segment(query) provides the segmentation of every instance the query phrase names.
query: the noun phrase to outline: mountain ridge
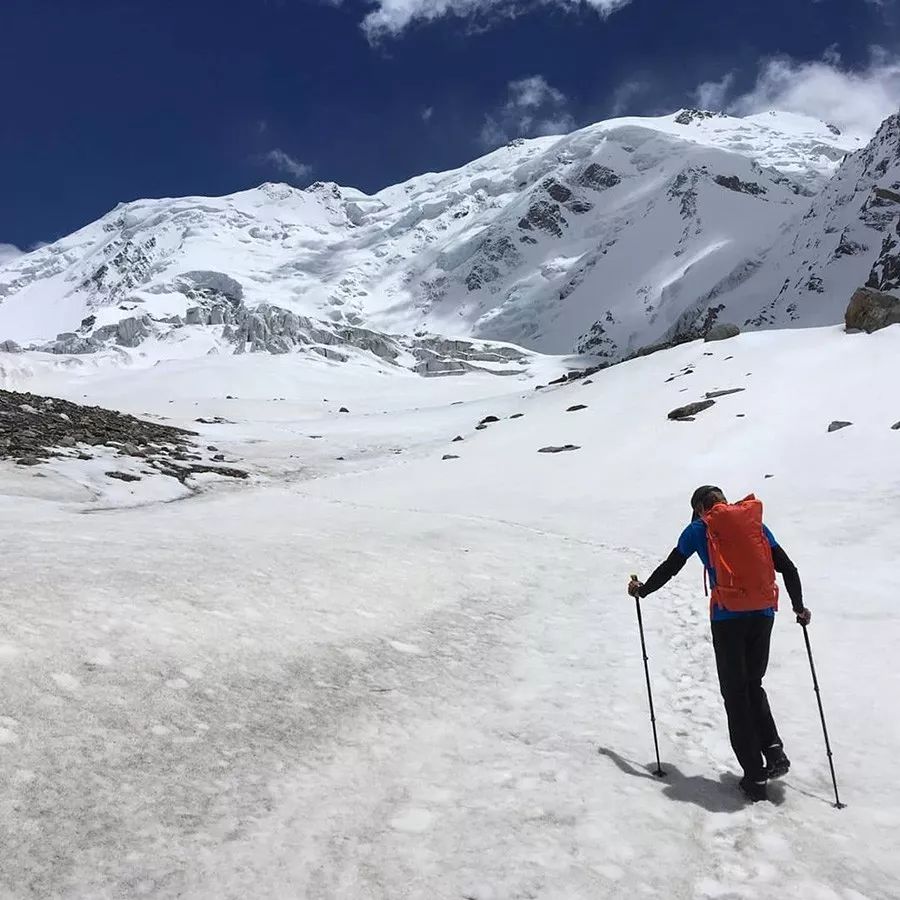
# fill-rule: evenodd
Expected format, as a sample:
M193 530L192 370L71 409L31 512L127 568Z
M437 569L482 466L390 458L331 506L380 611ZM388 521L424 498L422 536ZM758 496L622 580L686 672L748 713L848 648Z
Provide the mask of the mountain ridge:
M324 181L302 189L271 183L219 198L169 198L128 202L62 240L0 266L0 338L58 352L88 352L111 340L126 346L183 329L215 329L216 347L286 353L311 342L243 341L243 347L214 308L272 309L319 324L340 343L342 329L365 329L386 335L432 335L516 344L541 353L585 352L613 362L650 345L698 333L722 320L757 328L832 323L855 288L864 282L900 207L891 194L900 184L898 116L887 120L869 145L824 123L776 111L741 119L701 110L684 110L666 117L610 119L564 136L517 140L453 171L420 175L371 195Z

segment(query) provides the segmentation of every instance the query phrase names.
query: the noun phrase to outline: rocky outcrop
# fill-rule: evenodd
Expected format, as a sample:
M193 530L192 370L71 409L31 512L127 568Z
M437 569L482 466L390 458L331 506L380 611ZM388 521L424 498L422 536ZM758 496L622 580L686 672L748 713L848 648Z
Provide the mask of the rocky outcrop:
M518 223L519 228L527 231L536 230L543 231L556 237L563 237L563 227L568 227L568 223L563 216L559 204L546 200L538 200L530 206L526 214Z
M830 423L827 429L828 433L832 433L836 431L841 430L852 425L854 423L847 421L835 420Z
M79 444L87 446L108 445L138 450L131 455L143 456L148 449L160 449L166 446L178 448L185 452L195 432L145 421L122 413L97 407L84 406L67 401L33 394L0 390L0 458L31 456L46 459L58 454L58 448L71 448Z
M595 191L603 191L615 186L621 182L621 178L615 171L608 167L595 163L591 163L577 176L576 180L579 185L589 188Z
M1 342L0 343L0 352L13 353L18 353L22 352L22 347L16 342L12 340L6 340Z
M870 333L894 324L900 324L900 298L896 297L873 288L863 287L855 292L847 308L845 316L845 325L848 330L864 331Z
M766 189L754 182L745 182L733 175L729 176L717 175L712 179L715 183L725 188L739 193L743 193L755 196L761 196L767 193Z
M696 122L722 116L721 112L717 113L712 111L693 108L686 108L676 117L675 122L682 125L690 125Z
M0 459L14 459L21 466L34 466L53 458L92 459L92 448L105 447L119 456L136 458L147 471L173 477L183 482L195 474L212 473L239 478L249 477L245 471L229 466L212 465L204 461L204 454L193 443L196 432L151 422L101 407L85 406L68 401L39 395L0 390ZM110 471L108 477L125 481L140 480L132 474Z
M874 265L865 286L885 292L890 291L900 291L900 218L898 218L895 228L885 236L879 256Z

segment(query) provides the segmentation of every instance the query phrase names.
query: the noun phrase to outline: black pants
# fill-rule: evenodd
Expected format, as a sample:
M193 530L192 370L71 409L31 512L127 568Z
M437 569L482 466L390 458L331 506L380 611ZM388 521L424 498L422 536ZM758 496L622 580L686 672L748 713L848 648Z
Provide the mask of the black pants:
M712 633L719 681L727 716L731 744L745 775L754 780L762 780L765 776L764 751L781 743L762 683L767 668L771 634L775 618L759 615L712 622Z

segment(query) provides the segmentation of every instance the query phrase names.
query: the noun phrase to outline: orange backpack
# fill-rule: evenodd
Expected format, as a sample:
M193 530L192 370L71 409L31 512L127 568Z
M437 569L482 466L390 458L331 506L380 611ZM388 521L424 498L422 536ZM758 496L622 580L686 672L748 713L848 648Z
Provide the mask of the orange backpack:
M762 610L772 608L777 609L778 593L771 547L763 529L763 504L752 494L735 504L718 503L701 518L706 523L710 565L715 574L716 585L712 590L711 603L733 612Z

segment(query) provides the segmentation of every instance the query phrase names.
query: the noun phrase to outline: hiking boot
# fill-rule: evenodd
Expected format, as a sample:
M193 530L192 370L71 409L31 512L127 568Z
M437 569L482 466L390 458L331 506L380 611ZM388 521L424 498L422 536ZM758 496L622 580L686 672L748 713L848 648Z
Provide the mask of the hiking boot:
M769 779L778 778L786 775L790 768L790 761L779 744L770 748L765 752L766 762L766 774Z
M740 789L751 802L758 802L768 800L767 784L766 780L756 781L744 776L741 780L739 784Z

